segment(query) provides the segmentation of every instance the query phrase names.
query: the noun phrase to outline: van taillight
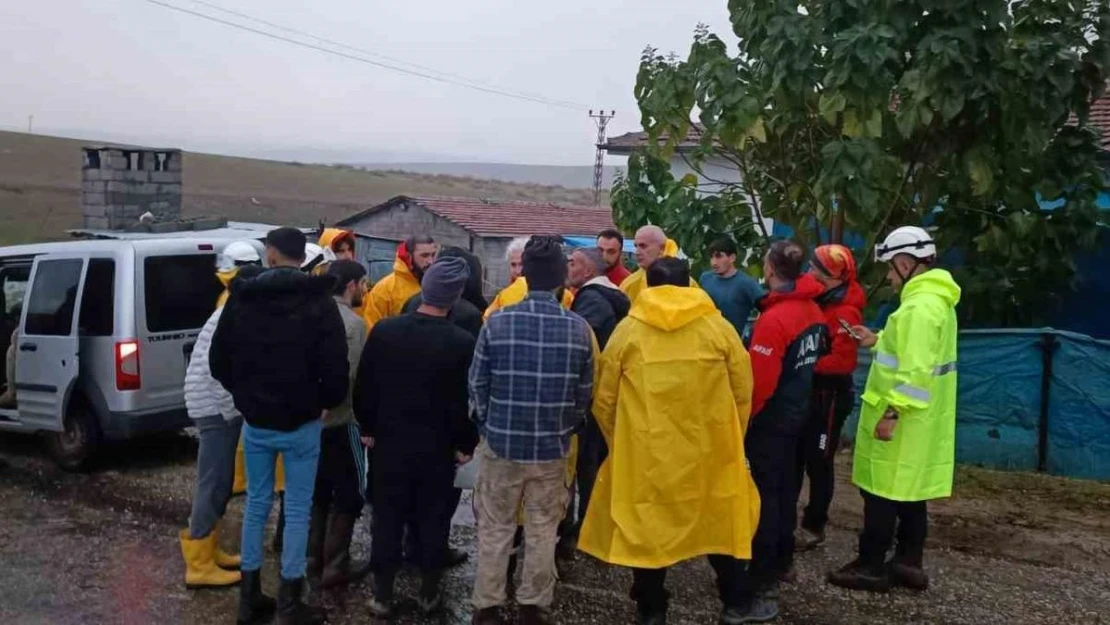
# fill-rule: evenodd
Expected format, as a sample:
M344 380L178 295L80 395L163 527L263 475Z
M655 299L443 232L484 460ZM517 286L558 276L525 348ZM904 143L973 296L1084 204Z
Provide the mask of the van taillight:
M117 342L115 352L116 374L116 381L117 389L121 391L130 390L137 390L141 388L141 378L139 364L139 346L138 341L127 341Z

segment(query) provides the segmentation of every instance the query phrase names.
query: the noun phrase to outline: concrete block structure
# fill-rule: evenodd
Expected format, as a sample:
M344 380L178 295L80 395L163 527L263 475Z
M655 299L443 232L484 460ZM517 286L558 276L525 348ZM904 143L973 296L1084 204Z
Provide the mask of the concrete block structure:
M139 224L140 216L148 212L154 216L154 223L181 222L182 198L182 154L180 150L165 149L87 146L82 149L82 189L81 200L84 228L120 230L132 228Z

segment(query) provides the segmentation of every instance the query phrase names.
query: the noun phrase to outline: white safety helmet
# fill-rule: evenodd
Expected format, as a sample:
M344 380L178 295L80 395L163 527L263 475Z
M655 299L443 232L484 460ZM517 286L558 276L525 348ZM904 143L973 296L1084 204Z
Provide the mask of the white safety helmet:
M317 244L309 242L305 246L305 257L301 264L302 269L313 267L323 261L323 248Z
M239 240L228 244L217 257L217 265L220 270L228 270L245 265L252 264L262 264L262 259L257 248L252 242Z
M875 249L875 261L889 263L899 254L905 254L921 260L936 257L936 248L934 240L925 229L915 226L904 226L896 229L889 234L882 243L878 244Z

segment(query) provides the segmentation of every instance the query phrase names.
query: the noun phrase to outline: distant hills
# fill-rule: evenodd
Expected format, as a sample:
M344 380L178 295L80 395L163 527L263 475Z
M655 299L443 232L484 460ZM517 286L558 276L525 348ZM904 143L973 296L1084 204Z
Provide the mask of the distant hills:
M593 165L575 166L521 165L521 164L453 162L406 162L404 163L379 163L357 164L353 166L375 171L403 171L422 174L458 176L526 184L534 184L572 188L593 188ZM607 165L603 173L603 188L607 190L611 186L614 173L620 168Z
M322 220L331 223L397 195L435 195L587 205L593 203L591 167L560 167L454 163L420 164L380 164L372 166L316 165L185 152L183 215L219 215L242 221L312 226ZM111 141L83 140L0 131L0 245L66 237L65 229L80 227L81 146L115 142ZM608 203L607 191L601 201Z

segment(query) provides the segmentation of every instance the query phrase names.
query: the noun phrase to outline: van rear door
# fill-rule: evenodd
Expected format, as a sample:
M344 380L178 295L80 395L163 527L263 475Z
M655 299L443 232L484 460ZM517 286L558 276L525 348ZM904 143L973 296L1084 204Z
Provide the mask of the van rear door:
M190 248L144 251L139 269L140 285L138 315L143 396L153 405L164 406L182 404L185 372L196 336L215 308L217 299L223 288L216 275L215 251L209 246L201 251L194 244Z
M47 254L35 258L31 271L30 286L21 318L17 352L16 383L19 420L28 426L47 431L61 432L68 394L78 378L78 318L89 256L80 254Z

